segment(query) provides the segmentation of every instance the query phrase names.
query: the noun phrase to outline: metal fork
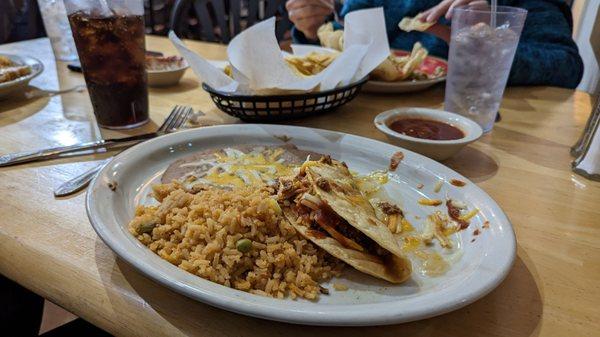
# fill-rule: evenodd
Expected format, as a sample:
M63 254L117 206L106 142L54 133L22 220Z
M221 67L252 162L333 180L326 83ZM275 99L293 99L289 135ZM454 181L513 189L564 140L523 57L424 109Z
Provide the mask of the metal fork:
M70 88L57 90L48 90L40 89L32 90L28 92L25 93L25 97L29 99L41 97L51 97L57 95L65 94L73 91L80 92L84 91L86 88L86 84L81 84L83 85L78 85Z
M111 159L111 157L98 165L90 169L82 174L67 181L62 184L55 189L54 192L55 197L61 197L69 195L79 191L88 185L90 182L97 174ZM192 107L176 106L158 129L156 133L161 134L165 134L173 132L183 126L188 119L192 111Z

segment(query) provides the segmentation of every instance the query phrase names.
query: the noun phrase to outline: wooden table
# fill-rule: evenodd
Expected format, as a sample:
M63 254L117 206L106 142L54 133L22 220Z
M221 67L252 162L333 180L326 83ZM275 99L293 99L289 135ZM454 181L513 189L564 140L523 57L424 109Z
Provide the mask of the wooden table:
M597 336L600 329L600 185L570 172L569 148L577 139L591 109L591 97L585 93L555 88L528 87L508 89L502 106L502 120L492 132L445 163L476 182L500 204L514 224L518 242L518 256L508 278L493 292L470 306L442 316L403 325L367 328L328 328L291 325L237 315L190 300L147 279L115 256L95 234L85 214L83 194L56 200L52 194L53 187L93 166L108 155L102 154L0 169L0 273L115 335L138 336L164 335L233 336L314 336L321 334L344 336L566 336ZM65 145L112 135L95 127L87 92L40 99L0 101L0 154L54 145ZM382 111L401 106L442 107L443 88L438 87L418 94L383 96L362 94L353 102L334 113L292 123L341 131L384 140L372 123L373 116ZM164 118L174 104L188 104L203 111L215 122L236 122L217 110L189 70L181 84L175 88L150 90L152 123L143 129L150 130ZM65 88L83 82L82 75L67 71L65 63L55 63L48 40L40 39L0 46L0 52L22 53L40 58L46 66L44 73L32 82L33 86L50 89ZM188 43L191 47L208 58L224 58L224 46L204 43ZM165 38L148 37L148 49L173 53L174 49Z

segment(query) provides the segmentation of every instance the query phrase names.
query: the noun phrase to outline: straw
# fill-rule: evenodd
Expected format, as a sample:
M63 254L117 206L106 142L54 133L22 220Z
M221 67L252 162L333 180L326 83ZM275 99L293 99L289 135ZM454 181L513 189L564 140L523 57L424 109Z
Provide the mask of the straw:
M107 0L99 0L101 8L102 8L102 12L106 13L110 13L111 11L106 1Z
M496 27L496 20L497 4L497 0L491 0L491 12L490 25L492 29L495 29Z
M99 0L100 4L101 9L102 7L102 12L106 14L105 15L109 16L112 15L116 16L118 14L108 5L107 0Z

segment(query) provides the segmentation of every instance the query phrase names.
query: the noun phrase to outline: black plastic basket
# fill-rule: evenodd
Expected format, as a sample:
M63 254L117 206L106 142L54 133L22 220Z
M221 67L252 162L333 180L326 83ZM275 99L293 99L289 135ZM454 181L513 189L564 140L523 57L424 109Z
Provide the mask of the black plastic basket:
M216 90L205 83L202 84L203 89L209 93L212 99L219 109L232 116L239 118L244 121L253 122L275 122L283 120L300 118L329 112L347 103L356 97L363 85L367 81L367 77L361 80L345 86L326 91L310 93L286 95L239 95L221 92Z

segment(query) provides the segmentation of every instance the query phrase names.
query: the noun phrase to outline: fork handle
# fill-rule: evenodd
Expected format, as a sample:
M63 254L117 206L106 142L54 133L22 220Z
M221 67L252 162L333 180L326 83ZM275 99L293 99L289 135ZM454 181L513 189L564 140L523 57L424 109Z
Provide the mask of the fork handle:
M156 137L158 133L150 133L146 134L140 135L117 139L102 140L77 144L69 146L58 147L39 150L16 153L0 156L0 167L9 166L59 157L60 155L83 151L104 148L105 150L127 146L131 146L148 139Z
M109 161L104 161L103 163L96 166L92 168L80 175L62 184L54 190L55 197L61 197L69 195L79 191L88 185L90 182L105 165Z

